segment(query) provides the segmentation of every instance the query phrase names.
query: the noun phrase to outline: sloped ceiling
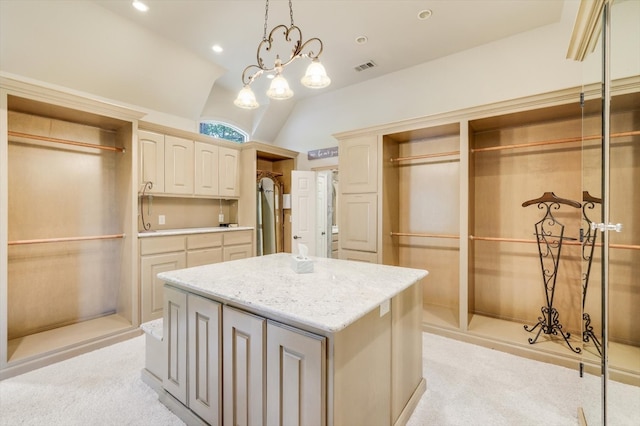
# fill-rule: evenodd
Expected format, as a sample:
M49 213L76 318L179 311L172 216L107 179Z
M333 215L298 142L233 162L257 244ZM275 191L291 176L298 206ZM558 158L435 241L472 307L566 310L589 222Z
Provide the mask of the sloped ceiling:
M241 74L245 66L255 63L257 46L262 37L265 11L264 0L145 0L151 9L143 15L131 7L131 0L92 0L74 1L52 0L0 0L0 70L94 94L195 121L204 118L222 119L243 127L254 140L273 141L300 99L356 84L499 39L559 21L564 1L579 0L417 0L413 1L317 0L293 0L295 22L302 30L305 39L318 36L324 43L322 61L333 81L330 87L318 91L302 88L297 82L307 65L300 62L292 64L285 73L296 95L288 101L270 101L263 95L268 82L263 77L253 85L262 107L254 111L239 110L232 102L241 85ZM278 24L289 24L288 1L270 0L269 29ZM353 67L369 60L375 61L377 67L357 73ZM418 11L431 8L433 16L424 22L417 18ZM213 53L210 46L215 43L222 45L225 50L220 56ZM368 36L368 43L359 46L354 40L361 35Z
M192 52L141 27L90 2L31 1L0 1L0 66L2 71L27 77L178 116L197 120L201 114L215 80L224 73L224 69L212 62L201 58Z

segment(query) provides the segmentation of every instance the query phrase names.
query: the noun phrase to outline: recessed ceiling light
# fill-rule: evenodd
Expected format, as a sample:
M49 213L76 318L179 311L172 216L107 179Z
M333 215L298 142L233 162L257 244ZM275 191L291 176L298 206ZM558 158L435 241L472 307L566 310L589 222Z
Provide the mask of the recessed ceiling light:
M212 46L212 50L216 53L221 53L223 52L223 48L220 45L216 44Z
M136 8L138 11L145 12L149 10L149 8L146 4L139 0L133 0L132 4L134 8Z
M368 38L366 36L362 35L357 37L356 38L355 40L357 44L364 44L368 42Z
M432 12L430 9L426 9L421 11L420 11L417 16L419 20L424 20L428 19L432 16Z

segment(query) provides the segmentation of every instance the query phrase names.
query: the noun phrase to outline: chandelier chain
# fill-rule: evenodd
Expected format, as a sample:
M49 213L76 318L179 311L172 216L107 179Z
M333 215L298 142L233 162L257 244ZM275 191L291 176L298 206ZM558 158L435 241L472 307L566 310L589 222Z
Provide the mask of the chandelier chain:
M290 17L291 23L291 27L294 27L293 8L292 7L292 0L289 0Z
M265 13L264 31L263 34L263 41L266 41L267 39L267 34L268 18L269 0L266 0Z

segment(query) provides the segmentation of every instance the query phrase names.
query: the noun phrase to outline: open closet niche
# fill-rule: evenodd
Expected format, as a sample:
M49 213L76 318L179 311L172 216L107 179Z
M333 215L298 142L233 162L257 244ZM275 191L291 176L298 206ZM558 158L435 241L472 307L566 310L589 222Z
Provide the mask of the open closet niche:
M434 127L388 134L383 136L383 210L382 226L383 263L429 270L429 279L424 281L423 296L424 319L428 321L458 327L459 298L460 180L460 127L457 122Z
M2 376L9 376L66 357L71 353L96 347L135 332L138 325L137 290L135 276L135 200L132 175L134 151L132 147L133 121L117 118L10 94L6 96L7 114L7 159L5 164L8 200L3 220L7 220L7 273L2 278L2 337Z
M242 173L240 197L239 202L243 206L237 212L239 222L245 224L251 224L255 227L254 236L256 255L262 255L280 252L291 252L291 209L284 199L291 191L291 171L295 169L295 161L299 153L275 146L257 142L242 143L242 150L240 154L240 167Z

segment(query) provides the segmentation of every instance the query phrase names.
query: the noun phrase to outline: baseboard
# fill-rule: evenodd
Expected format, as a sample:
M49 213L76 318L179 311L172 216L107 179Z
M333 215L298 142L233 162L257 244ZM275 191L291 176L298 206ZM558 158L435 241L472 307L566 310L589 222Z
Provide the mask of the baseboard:
M427 385L426 386L426 381L423 377L412 395L409 399L407 403L395 422L393 426L402 426L406 425L414 411L422 396L425 393Z

